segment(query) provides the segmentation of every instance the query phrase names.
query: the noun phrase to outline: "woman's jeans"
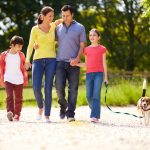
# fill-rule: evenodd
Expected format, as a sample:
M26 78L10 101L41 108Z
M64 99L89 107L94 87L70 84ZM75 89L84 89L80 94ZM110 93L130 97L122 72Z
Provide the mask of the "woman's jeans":
M53 81L56 69L56 59L54 58L41 58L43 59L38 59L33 61L32 68L32 84L34 92L35 97L37 101L38 106L40 109L43 108L43 100L45 103L45 116L50 116L50 113L52 101L52 91ZM44 88L45 98L43 98L42 91L42 84L43 74L45 78L44 83Z
M89 106L91 110L91 113L90 118L100 118L101 109L100 98L101 92L101 88L103 80L103 72L96 72L92 73L87 73L86 76L86 97L88 101Z

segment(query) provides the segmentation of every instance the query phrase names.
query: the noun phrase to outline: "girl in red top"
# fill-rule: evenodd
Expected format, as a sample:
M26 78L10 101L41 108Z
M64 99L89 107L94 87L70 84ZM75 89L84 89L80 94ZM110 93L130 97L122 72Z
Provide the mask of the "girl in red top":
M89 106L91 110L91 116L90 114L91 121L96 123L100 121L99 120L101 112L100 96L101 92L101 88L103 80L103 74L104 76L104 82L108 82L107 78L107 74L106 55L106 48L102 45L99 44L100 36L100 34L97 29L92 29L89 33L89 39L91 43L91 45L90 45L84 49L84 53L86 62L85 64L83 63L78 64L78 66L86 66L86 97L88 101Z
M22 100L23 86L27 85L28 79L27 72L24 66L25 62L25 57L23 53L21 52L23 45L24 42L22 37L18 36L13 36L11 40L10 41L10 49L7 50L0 54L0 85L3 87L5 87L7 98L6 96L7 115L9 121L19 121L19 119L22 107Z

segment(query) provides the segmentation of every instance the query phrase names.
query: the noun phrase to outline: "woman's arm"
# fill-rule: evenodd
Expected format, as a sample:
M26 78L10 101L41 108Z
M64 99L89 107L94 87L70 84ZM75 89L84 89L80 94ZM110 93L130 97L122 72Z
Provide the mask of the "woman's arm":
M34 45L35 43L35 36L36 38L35 28L32 28L30 35L29 44L28 45L26 57L25 67L28 71L29 68L31 68L30 58L32 54Z
M30 34L29 44L28 45L26 57L26 62L30 62L30 58L32 54L35 41L35 39L36 33L34 32L36 32L34 27L33 27Z
M54 22L56 26L57 26L64 21L62 20L64 19L56 19L58 20L54 20L56 21Z

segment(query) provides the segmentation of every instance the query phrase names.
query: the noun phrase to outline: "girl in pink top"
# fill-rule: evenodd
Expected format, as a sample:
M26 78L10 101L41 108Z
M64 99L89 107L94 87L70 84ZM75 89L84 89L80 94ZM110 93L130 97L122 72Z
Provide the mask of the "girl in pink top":
M88 101L89 106L91 110L90 119L91 117L91 122L95 122L95 123L99 122L101 111L100 97L101 93L101 88L103 80L103 74L104 76L104 82L108 82L107 75L106 55L106 48L102 45L99 44L100 36L100 34L97 29L92 29L89 33L89 39L91 43L91 45L90 45L84 49L84 53L86 62L85 64L83 63L78 64L78 66L86 66L86 97Z

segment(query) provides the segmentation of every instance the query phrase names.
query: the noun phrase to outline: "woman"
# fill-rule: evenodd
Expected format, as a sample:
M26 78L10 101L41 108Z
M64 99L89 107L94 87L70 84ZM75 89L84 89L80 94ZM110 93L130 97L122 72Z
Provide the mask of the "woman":
M47 6L43 7L38 18L38 24L33 27L31 31L29 43L27 51L26 62L26 69L32 68L31 67L30 60L35 44L38 45L38 46L34 52L33 58L32 69L32 84L34 92L35 98L36 98L39 110L38 111L37 120L41 120L43 111L45 108L45 120L48 124L50 121L49 117L50 115L51 106L52 100L52 90L53 80L56 68L56 62L55 41L55 26L61 22L61 20L58 20L54 22L52 22L54 17L54 11L51 7ZM44 99L41 91L42 87L42 80L43 76L45 77L44 85L44 89L45 97ZM45 105L43 105L43 100L45 103Z

